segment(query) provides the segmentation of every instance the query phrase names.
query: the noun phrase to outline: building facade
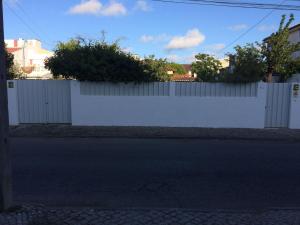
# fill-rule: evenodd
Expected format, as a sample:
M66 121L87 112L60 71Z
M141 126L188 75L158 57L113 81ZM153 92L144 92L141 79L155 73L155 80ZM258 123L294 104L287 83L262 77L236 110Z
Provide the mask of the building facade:
M289 41L292 43L300 43L300 24L298 24L294 26L289 29L290 30ZM300 56L300 51L296 51L298 52L294 52L293 55L294 58L299 58Z
M19 68L22 73L22 78L31 79L52 79L53 77L50 71L45 68L45 60L49 57L53 56L53 52L47 50L42 48L42 43L38 40L35 39L31 40L18 39L16 40L5 40L6 48L8 52L14 55L14 61L15 65Z

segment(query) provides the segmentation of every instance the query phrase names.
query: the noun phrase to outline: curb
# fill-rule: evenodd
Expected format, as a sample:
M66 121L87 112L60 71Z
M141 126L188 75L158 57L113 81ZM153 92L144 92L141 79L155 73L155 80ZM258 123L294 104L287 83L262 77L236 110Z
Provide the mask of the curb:
M203 128L177 128L155 127L85 127L62 125L23 125L15 127L10 127L10 137L47 138L115 138L138 139L165 139L208 140L230 140L253 141L251 140L260 141L275 141L300 142L300 130L278 129L225 129Z

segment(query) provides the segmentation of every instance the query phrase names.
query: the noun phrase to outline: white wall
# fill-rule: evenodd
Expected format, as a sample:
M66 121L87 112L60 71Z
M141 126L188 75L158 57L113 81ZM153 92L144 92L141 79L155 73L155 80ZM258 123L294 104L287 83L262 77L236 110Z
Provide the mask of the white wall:
M260 83L257 97L177 97L170 93L170 96L158 96L160 97L150 96L143 97L135 96L121 96L102 96L80 95L80 83L72 80L71 88L72 125L93 126L152 126L175 127L204 127L227 128L264 128L266 96L266 84ZM174 92L174 87L169 90Z
M8 101L9 119L9 124L12 125L18 125L19 123L18 106L17 89L17 81L9 81L6 83L13 82L14 86L13 88L9 88L9 85L8 88Z
M294 83L292 84L291 93L291 102L290 115L289 128L294 129L300 129L300 91L297 92L298 94L295 93L293 89L293 88L296 83ZM299 84L300 86L300 83Z
M296 31L290 32L289 39L289 41L294 44L295 44L300 42L300 31L298 30L294 30ZM300 56L300 51L297 51L293 53L292 56L295 60L295 58L299 58Z
M300 40L299 30L294 30L296 31L290 32L289 37L290 38L288 38L290 42L294 44L299 42Z

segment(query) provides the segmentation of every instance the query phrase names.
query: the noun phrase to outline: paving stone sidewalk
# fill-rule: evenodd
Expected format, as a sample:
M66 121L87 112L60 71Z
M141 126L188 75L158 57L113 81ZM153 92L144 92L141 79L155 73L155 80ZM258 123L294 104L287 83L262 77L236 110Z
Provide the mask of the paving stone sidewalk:
M280 129L224 129L202 128L174 128L152 127L85 127L65 125L23 125L19 126L10 127L10 135L13 137L52 137L63 138L70 137L85 138L89 137L100 138L167 138L200 139L241 140L251 140L274 141L300 141L300 130Z
M263 212L248 212L205 211L190 210L176 209L147 209L116 210L84 209L47 209L39 207L37 208L28 207L18 212L14 213L0 214L0 224L3 225L83 225L300 225L300 211L294 210L271 210Z

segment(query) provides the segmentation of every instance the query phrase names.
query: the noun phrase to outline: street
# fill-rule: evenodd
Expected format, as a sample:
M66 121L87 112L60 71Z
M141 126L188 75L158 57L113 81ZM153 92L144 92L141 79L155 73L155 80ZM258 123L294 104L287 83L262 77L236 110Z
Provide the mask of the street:
M253 209L257 210L276 207L283 208L300 207L300 143L292 142L234 141L203 140L191 139L135 139L51 138L11 138L11 145L13 156L13 167L14 199L16 203L40 203L49 206L86 206L110 209L115 208L170 208L225 209Z

